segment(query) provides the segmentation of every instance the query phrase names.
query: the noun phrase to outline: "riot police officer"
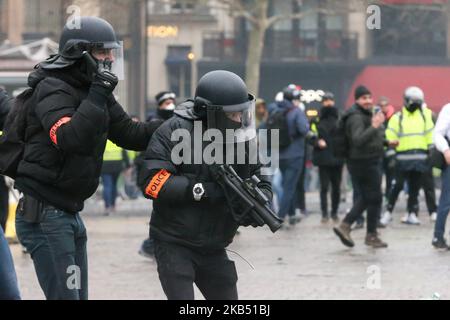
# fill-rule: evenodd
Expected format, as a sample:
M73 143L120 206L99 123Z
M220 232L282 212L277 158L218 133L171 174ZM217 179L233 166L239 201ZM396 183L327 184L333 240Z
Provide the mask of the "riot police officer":
M36 70L28 77L32 93L31 98L23 103L28 103L27 126L24 154L17 171L16 188L24 195L19 204L16 225L19 239L33 259L38 279L47 299L75 300L88 298L86 230L79 213L83 209L84 201L94 193L98 186L103 154L108 139L123 148L140 151L145 149L154 131L160 123L145 124L132 121L112 94L118 82L121 46L116 37L113 27L103 19L92 17L81 17L77 29L69 22L62 32L58 54L39 64Z
M233 240L239 225L231 214L232 210L242 210L242 204L226 196L231 192L217 183L215 170L219 160L210 166L204 158L200 164L194 160L199 154L216 143L217 151L226 150L224 158L241 143L246 144L256 137L254 110L256 101L253 96L249 95L245 84L236 74L221 70L208 73L199 81L194 100L189 100L176 108L174 117L167 121L157 130L150 143L145 154L145 168L142 172L139 179L140 186L147 197L154 200L154 213L151 220L150 232L155 241L155 252L161 284L168 299L193 300L194 296L193 284L195 283L206 299L237 299L237 275L234 263L228 258L225 249ZM268 197L272 197L270 182L260 174L260 166L250 164L247 156L247 161L233 166L242 179L257 175L261 181L258 186ZM190 138L189 150L184 150L183 162L174 161L172 152L179 143L171 139L173 132L189 133ZM221 141L204 139L202 134L198 135L198 128L225 134L231 130L230 138ZM196 151L195 144L203 140L202 148Z

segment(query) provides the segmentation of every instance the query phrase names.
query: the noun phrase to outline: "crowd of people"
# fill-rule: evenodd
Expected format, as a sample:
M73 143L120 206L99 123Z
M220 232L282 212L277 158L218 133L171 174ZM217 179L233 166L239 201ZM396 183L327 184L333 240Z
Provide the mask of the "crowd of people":
M321 224L333 223L333 231L345 246L353 248L352 229L366 222L365 245L375 248L389 247L378 232L393 220L394 207L402 189L408 193L407 213L400 222L410 225L419 225L419 190L424 189L429 216L436 223L432 244L437 249L449 249L444 236L446 220L450 207L450 104L444 107L437 119L426 103L424 91L417 87L405 88L403 106L397 111L384 96L375 104L370 90L362 85L354 90L354 105L347 109L336 107L334 93L324 92L317 116L308 118L300 86L288 85L270 104L250 94L244 81L234 73L218 70L207 73L199 80L194 97L176 106L176 94L166 91L154 97L159 108L144 122L128 115L114 97L113 92L119 80L111 67L115 60L114 51L119 45L112 25L100 18L82 17L80 29L65 28L60 39L59 53L40 63L29 77L29 88L12 102L0 89L0 123L8 115L5 133L0 141L3 151L0 157L1 171L15 178L15 187L20 193L16 222L18 239L32 258L39 283L47 299L88 300L87 232L80 214L86 200L94 194L102 180L106 216L115 212L118 193L117 184L119 174L126 169L127 179L136 181L136 186L128 190L131 199L141 194L154 202L149 234L139 250L140 255L155 258L162 287L168 299L194 300L194 283L207 299L237 299L237 271L226 250L242 226L260 227L265 224L255 213L254 202L243 201L237 191L222 181L220 164L196 163L196 152L185 152L181 164L174 160L172 152L177 145L172 136L180 128L195 136L188 150L195 150L196 126L223 134L233 128L231 140L218 141L213 139L200 145L202 153L213 146L215 153L224 152L235 160L240 143L246 147L255 139L257 130L278 130L279 138L269 151L279 153L279 168L271 175L262 175L262 165L250 162L248 149L244 149L244 163L233 163L236 175L245 182L252 181L252 196L267 205L273 197L273 208L283 222L282 229L292 229L306 215L305 180L308 163L308 149L312 148L312 163L319 168ZM20 299L14 267L2 226L0 230L0 299ZM348 170L353 188L352 207L341 220L339 216L344 170ZM437 167L442 170L442 189L439 205L436 201L433 169ZM79 286L68 286L69 268L77 266ZM14 133L24 141L11 140ZM383 194L387 202L383 211Z
M276 110L287 110L286 117L290 137L288 146L280 146L280 158L281 186L275 174L273 185L280 202L278 213L283 220L286 216L295 217L295 208L300 218L307 211L301 211L299 205L304 197L304 182L299 174L305 169L305 145L313 146L312 157L313 164L318 167L320 186L320 206L322 217L321 223L326 224L331 219L336 225L333 230L345 246L354 247L354 242L351 237L351 229L360 228L367 219L366 244L376 248L384 248L389 245L380 238L378 229L387 227L393 219L393 212L400 193L404 191L408 196L406 214L400 219L401 223L411 225L420 225L419 191L423 188L429 219L436 224L432 245L439 249L448 249L444 236L445 225L448 209L448 185L445 177L449 157L447 132L448 128L448 105L443 108L438 118L427 105L424 92L419 87L408 87L404 93L404 105L397 111L389 102L388 97L381 97L375 105L371 91L364 86L356 87L354 94L355 104L346 110L336 107L333 93L329 92L324 93L318 115L308 121L301 100L301 94L298 86L290 85L283 91L283 99L266 107L265 101L259 100L256 116L260 122L259 128L265 128L276 116ZM345 166L349 173L353 190L353 205L341 222L338 215L343 182L342 177ZM436 191L434 169L442 169L442 194L438 205L436 198ZM285 228L300 221L300 219L285 219ZM440 164L436 165L435 157L443 158ZM287 194L282 190L297 190ZM331 208L328 204L331 197ZM367 212L366 219L363 212Z

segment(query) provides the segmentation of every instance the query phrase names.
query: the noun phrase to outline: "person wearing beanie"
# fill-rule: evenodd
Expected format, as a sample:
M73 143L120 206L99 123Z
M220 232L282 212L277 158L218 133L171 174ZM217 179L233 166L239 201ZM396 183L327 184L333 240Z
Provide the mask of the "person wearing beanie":
M176 94L172 92L168 91L162 91L155 96L155 100L157 104L158 108L157 107L156 113L151 113L146 121L151 121L156 119L159 120L166 120L170 119L173 115L176 107Z
M344 116L344 126L348 144L348 152L347 165L353 181L354 187L358 189L359 195L356 199L350 211L339 226L334 228L334 232L340 239L343 244L349 247L354 247L354 242L351 237L351 226L367 209L367 233L365 243L369 246L376 248L384 248L388 245L379 238L377 230L377 221L381 212L382 204L382 195L381 186L382 176L381 167L384 151L384 125L385 118L382 112L373 113L373 101L371 93L365 86L358 86L355 91L355 103Z
M371 92L365 86L361 85L356 88L354 93L355 99L355 101L358 101L361 97L366 96L366 95L371 96Z

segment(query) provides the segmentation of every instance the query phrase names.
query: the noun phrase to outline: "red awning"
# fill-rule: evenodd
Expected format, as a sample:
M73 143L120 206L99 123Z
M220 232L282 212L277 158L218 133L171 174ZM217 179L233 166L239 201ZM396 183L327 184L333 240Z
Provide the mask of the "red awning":
M436 66L368 66L357 76L349 93L346 105L349 106L354 103L354 90L359 85L365 85L372 93L376 103L380 96L385 96L389 98L394 106L398 109L403 105L403 94L406 88L410 86L418 86L424 91L426 103L431 108L438 113L445 104L450 103L450 67Z
M431 4L442 4L446 2L446 0L383 0L382 3L383 4Z

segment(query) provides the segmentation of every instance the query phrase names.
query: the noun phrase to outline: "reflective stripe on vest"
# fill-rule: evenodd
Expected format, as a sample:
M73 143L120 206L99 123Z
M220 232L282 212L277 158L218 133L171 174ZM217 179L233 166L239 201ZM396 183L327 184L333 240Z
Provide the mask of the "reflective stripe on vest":
M127 150L127 154L130 161L134 161L136 159L138 152L129 150Z
M103 158L104 161L119 161L123 160L122 149L115 144L109 140L108 141L105 150Z
M398 154L397 156L397 160L402 161L415 161L417 160L422 161L427 160L428 155L426 154Z

